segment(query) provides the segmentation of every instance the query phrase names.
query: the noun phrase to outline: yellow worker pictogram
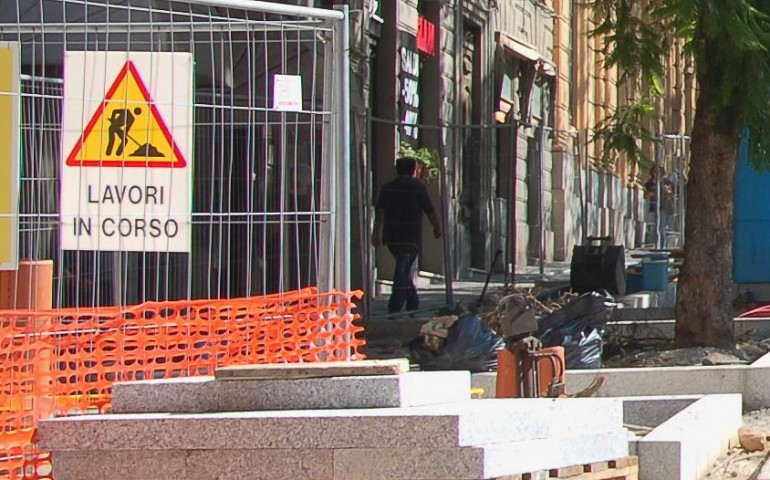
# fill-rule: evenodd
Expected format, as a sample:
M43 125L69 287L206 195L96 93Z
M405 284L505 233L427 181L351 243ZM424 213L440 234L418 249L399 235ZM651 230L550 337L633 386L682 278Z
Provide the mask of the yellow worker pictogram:
M100 167L182 168L186 166L186 162L152 100L150 94L133 63L128 60L107 92L103 101L86 126L81 137L66 160L67 166Z

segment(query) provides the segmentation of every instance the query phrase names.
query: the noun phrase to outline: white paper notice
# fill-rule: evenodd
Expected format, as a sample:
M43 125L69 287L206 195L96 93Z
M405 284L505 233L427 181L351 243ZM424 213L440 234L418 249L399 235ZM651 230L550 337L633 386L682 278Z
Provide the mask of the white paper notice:
M298 75L284 75L274 74L273 97L273 108L277 110L286 111L302 111L302 77Z

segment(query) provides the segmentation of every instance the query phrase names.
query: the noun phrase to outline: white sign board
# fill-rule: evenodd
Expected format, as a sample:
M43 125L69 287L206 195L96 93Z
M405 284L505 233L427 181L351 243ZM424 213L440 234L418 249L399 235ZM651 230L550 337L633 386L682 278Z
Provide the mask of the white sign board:
M189 252L191 232L191 187L193 127L193 59L191 53L105 52L67 52L65 56L62 135L61 206L61 249L68 250L161 252Z
M302 111L302 77L298 75L284 75L276 74L273 78L273 108L277 110L288 111Z

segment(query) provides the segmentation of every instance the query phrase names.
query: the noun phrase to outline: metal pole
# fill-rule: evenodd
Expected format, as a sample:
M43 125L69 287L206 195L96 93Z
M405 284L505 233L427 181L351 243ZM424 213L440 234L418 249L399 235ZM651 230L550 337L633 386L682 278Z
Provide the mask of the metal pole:
M545 226L545 216L544 211L545 209L543 175L545 159L545 125L540 125L538 165L538 185L539 217L539 233L540 237L539 254L539 272L542 279L545 275L544 272L545 242L546 237Z
M581 149L580 138L579 132L576 131L573 138L574 144L573 149L576 155L577 165L577 172L579 193L579 197L581 212L581 226L582 230L581 241L582 246L586 244L588 234L587 233L588 228L587 221L587 211L585 190Z
M509 189L506 201L506 212L508 227L507 238L506 283L510 277L511 284L515 286L516 252L517 243L516 234L516 185L518 157L518 135L519 121L514 118L511 124L510 134L511 152L509 182Z
M464 0L456 0L454 12L454 41L455 55L454 59L453 112L453 121L455 125L448 132L452 134L452 142L453 150L451 160L454 172L463 172L463 141L462 137L463 129L462 101L461 92L463 83L462 76L464 25ZM457 226L456 216L451 213L448 205L446 212L449 219L448 226L451 230L444 232L447 238L448 254L450 259L449 268L446 277L447 281L454 281L454 268L457 264L458 256L455 250L455 234L461 226ZM452 180L452 185L446 185L448 191L456 202L457 192L456 178L460 175L454 174Z
M305 7L288 4L269 2L254 0L181 0L182 2L194 5L202 5L215 7L230 8L248 11L257 11L270 14L283 15L288 15L296 17L308 17L326 20L338 21L344 19L348 21L348 14L335 6L335 10Z
M688 151L688 143L689 137L685 136L681 136L681 153L679 179L680 192L679 213L680 248L684 248L685 240L686 206L687 192L687 183L684 175L687 163Z
M446 172L447 164L447 158L441 155L441 165L439 173L440 193L442 204L442 215L443 245L444 253L443 257L445 282L445 295L446 303L449 307L454 304L453 287L453 280L454 276L452 248L451 248L449 211L450 205L447 186L447 176Z
M661 249L662 247L660 214L661 210L661 188L660 167L660 140L658 139L655 144L655 154L656 160L654 169L656 182L655 186L656 190L656 195L655 227L655 249Z
M350 155L350 76L349 41L349 5L339 5L334 8L343 14L343 19L336 27L335 55L338 82L337 140L337 156L334 160L338 162L337 179L339 185L336 190L337 196L337 231L335 247L335 287L345 292L350 291L351 233L351 203L350 172L351 168Z
M366 144L363 163L359 169L361 178L362 200L359 206L364 218L361 238L363 242L361 246L363 254L363 275L365 292L374 292L373 271L372 264L373 248L370 239L372 225L371 212L370 208L372 197L370 193L371 178L369 173L370 169L372 129L368 108L365 120ZM370 318L372 297L371 295L365 295L363 299L364 310L363 313L363 318Z

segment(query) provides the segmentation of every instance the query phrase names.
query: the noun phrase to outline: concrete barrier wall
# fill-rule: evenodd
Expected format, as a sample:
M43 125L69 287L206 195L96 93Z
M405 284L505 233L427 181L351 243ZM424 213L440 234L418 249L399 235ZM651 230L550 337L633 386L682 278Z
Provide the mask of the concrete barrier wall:
M770 353L750 365L634 368L585 370L568 370L566 377L568 394L578 392L586 388L599 376L603 377L605 382L595 396L600 397L617 397L663 395L693 395L738 393L743 395L743 404L750 409L770 407ZM472 386L484 389L484 396L488 398L495 395L496 372L476 374L472 375Z

